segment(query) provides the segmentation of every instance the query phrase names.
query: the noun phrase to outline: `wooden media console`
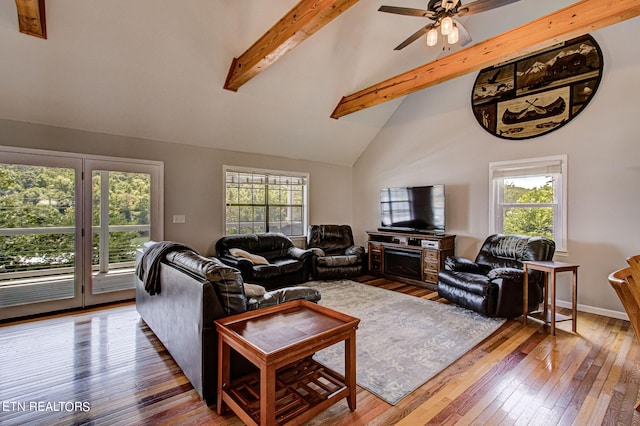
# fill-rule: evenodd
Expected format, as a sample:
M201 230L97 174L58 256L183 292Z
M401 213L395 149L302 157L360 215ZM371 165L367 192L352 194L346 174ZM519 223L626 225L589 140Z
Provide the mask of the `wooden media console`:
M447 256L454 255L455 243L455 235L407 233L387 231L367 231L368 237L368 267L371 274L409 283L433 290L437 290L438 273L444 266L444 261Z

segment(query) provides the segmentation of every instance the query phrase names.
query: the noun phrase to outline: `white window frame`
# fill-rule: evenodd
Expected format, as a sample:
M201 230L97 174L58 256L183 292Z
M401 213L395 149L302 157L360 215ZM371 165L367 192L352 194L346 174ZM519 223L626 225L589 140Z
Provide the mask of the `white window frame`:
M545 157L495 162L489 163L490 202L489 207L489 232L493 234L502 232L503 219L502 214L503 208L502 199L504 178L511 177L527 177L542 176L552 174L555 179L554 195L555 199L553 204L542 204L523 205L519 207L552 207L554 212L554 239L556 246L556 253L567 253L567 182L567 155L562 155Z
M225 236L227 231L227 219L226 210L227 204L226 193L227 173L232 172L259 174L263 174L269 176L302 178L305 182L303 196L302 234L288 235L288 236L293 238L305 236L306 231L309 221L309 190L310 184L309 173L296 172L280 170L252 168L228 165L223 165L223 177L222 181L223 187L223 222L222 224Z

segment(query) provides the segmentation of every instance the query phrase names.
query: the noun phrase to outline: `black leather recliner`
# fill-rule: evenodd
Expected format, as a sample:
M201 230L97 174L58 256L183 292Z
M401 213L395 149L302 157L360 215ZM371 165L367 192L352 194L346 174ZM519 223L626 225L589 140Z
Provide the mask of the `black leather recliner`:
M353 277L362 274L363 270L365 249L362 246L355 246L351 227L348 225L312 225L308 227L307 242L307 248L312 250L314 254L312 261L312 273L315 279L329 279Z
M221 238L215 244L216 255L222 262L239 270L245 282L259 284L268 289L273 289L303 283L308 280L311 263L312 251L296 247L289 237L281 233L258 233L254 234L229 235ZM236 256L231 253L232 249L240 249L252 255L259 255L266 260L268 264L261 264L244 257Z
M485 240L475 261L457 256L450 256L445 261L444 269L438 274L438 292L440 296L458 305L491 317L513 318L523 314L523 282L524 274L522 261L530 260L545 261L552 260L555 250L555 243L551 240L541 237L495 234ZM543 273L539 271L529 271L529 279L528 312L536 310L543 299L544 281Z

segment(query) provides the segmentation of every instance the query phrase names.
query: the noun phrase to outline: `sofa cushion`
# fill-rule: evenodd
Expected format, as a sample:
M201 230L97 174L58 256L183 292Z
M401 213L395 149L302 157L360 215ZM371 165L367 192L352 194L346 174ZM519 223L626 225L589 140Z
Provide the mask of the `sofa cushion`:
M248 302L248 306L249 310L267 307L294 300L303 299L313 302L318 302L321 298L321 294L319 290L304 286L295 286L291 287L283 288L268 292L262 296L250 298Z
M267 265L269 264L268 260L264 257L259 255L250 253L242 249L236 248L232 248L228 251L234 256L241 257L248 259L255 265Z
M304 267L304 263L301 261L293 259L283 259L285 258L273 260L269 265L255 265L253 271L253 278L258 280L274 278L284 275L295 273L301 271Z
M344 233L342 227L338 225L321 225L320 228L321 238L324 239L340 239L340 240L344 239Z
M279 268L281 275L293 274L300 271L304 269L304 262L296 259L284 258L276 259L271 262Z

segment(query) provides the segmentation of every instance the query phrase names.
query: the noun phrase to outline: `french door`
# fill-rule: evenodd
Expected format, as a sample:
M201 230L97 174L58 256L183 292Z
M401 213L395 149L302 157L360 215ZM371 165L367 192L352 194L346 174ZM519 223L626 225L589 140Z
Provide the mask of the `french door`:
M91 285L85 286L84 299L85 305L89 305L127 299L134 297L135 250L151 239L162 240L161 178L157 165L137 162L94 159L87 159L84 163L84 173L85 177L83 199L84 239L84 257L87 265L83 281Z
M6 148L0 148L0 319L4 319L133 298L135 294L134 268L135 250L150 239L162 240L162 203L163 163Z

